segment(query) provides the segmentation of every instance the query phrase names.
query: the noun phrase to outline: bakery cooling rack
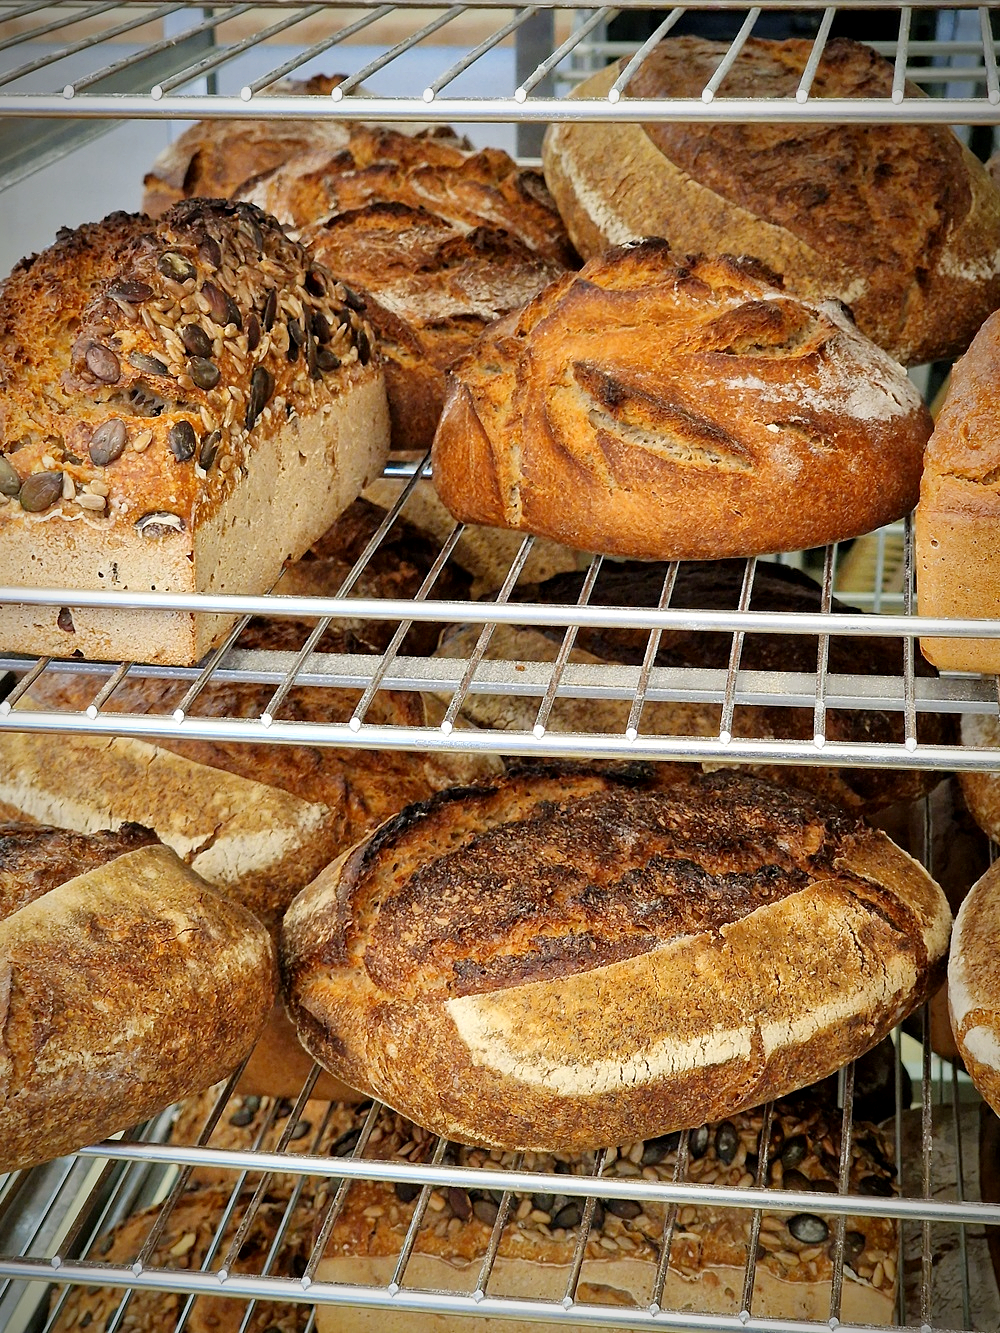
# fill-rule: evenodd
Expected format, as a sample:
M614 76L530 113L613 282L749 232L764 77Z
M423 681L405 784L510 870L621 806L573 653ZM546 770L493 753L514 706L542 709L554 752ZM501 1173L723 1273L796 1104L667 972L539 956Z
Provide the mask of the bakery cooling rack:
M994 769L997 761L992 749L921 741L921 717L928 713L996 713L999 689L995 677L917 674L917 634L1000 635L1000 622L937 620L915 616L912 532L908 521L865 539L850 553L834 547L808 554L823 589L820 609L813 613L748 610L759 560L746 561L738 605L731 610L670 609L677 566L666 566L658 604L646 608L594 605L589 600L602 558L580 556L584 577L579 601L568 606L514 598L535 542L530 536L515 544L506 576L491 601L439 600L434 591L464 535L460 524L447 536L415 597L408 600L352 595L383 541L390 540L419 487L428 485L426 464L400 462L386 469L400 486L395 501L336 594L328 597L190 595L186 594L0 590L0 601L67 606L130 606L238 612L242 616L227 641L193 669L0 656L0 667L14 674L0 708L0 730L47 731L201 740L335 745L379 749L497 752L515 756L905 767L931 769ZM830 641L839 634L903 639L902 673L891 676L834 673L828 669ZM727 669L655 665L660 636L668 628L726 632L732 637ZM741 670L744 639L750 631L815 638L815 671ZM633 666L570 660L580 626L640 629L648 634L642 661ZM487 654L499 625L560 627L562 641L553 661L496 660ZM548 725L557 700L628 701L628 717L619 733L556 730ZM274 690L261 716L249 718L202 716L197 701L208 685L227 681L267 684ZM718 707L719 729L710 736L666 735L643 728L647 704L678 701ZM752 706L795 707L813 712L812 739L795 740L748 736L737 724L741 709ZM531 700L532 723L501 734L462 725L463 706L475 694ZM477 627L466 657L411 656L399 651L413 622ZM313 686L355 690L360 697L344 722L306 722L283 716L295 691ZM838 709L891 711L901 719L896 742L840 741L828 736L830 715ZM253 615L292 616L312 624L296 653L241 648L241 634ZM416 690L437 700L431 725L382 725L368 717L377 693L388 690ZM314 651L328 626L369 620L396 626L382 654ZM78 711L43 711L30 694L45 672L74 673L92 681L93 697ZM179 683L169 711L115 712L115 691L126 678L158 677ZM832 610L834 596L859 611Z

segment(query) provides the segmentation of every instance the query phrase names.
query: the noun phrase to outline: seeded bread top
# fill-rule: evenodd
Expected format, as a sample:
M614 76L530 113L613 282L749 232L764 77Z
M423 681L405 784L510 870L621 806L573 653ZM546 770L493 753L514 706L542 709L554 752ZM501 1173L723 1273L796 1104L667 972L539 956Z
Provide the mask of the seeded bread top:
M194 200L180 203L158 222L123 214L61 237L50 250L18 265L0 292L0 494L19 499L2 510L5 523L73 519L150 536L194 526L217 507L238 482L257 443L298 416L312 415L371 374L372 340L355 298L268 216L250 205Z
M64 829L28 823L0 824L0 919L6 919L23 907L71 879L95 869L126 853L159 842L154 832L138 824L125 822L115 831L103 830L93 834L84 834Z

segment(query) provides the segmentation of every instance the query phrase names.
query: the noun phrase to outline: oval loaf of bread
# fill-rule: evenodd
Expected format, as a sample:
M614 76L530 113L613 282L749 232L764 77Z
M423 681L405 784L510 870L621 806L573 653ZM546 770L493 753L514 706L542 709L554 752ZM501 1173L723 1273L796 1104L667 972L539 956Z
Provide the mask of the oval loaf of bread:
M627 774L554 767L524 772L481 788L455 789L406 810L329 867L292 904L283 924L281 956L285 1000L304 1044L332 1073L434 1131L463 1142L538 1150L585 1148L630 1141L728 1115L824 1077L876 1043L941 981L951 919L942 891L918 864L881 835L829 805L748 777L720 773L683 780L661 791L637 785Z
M458 520L530 531L582 549L645 559L701 559L796 550L858 535L905 515L917 500L923 447L932 427L929 415L900 366L859 333L836 302L813 306L786 294L773 274L751 260L675 256L665 242L653 239L616 248L548 287L519 312L496 322L450 373L450 391L433 446L433 480L447 508Z
M1000 969L997 958L997 940L1000 929L1000 862L992 866L972 888L957 912L948 967L948 992L951 1023L958 1047L970 1077L983 1098L1000 1114Z
M811 300L838 298L850 306L862 331L906 365L953 357L964 351L984 319L1000 304L1000 192L982 165L947 126L906 124L685 122L640 123L642 99L699 99L727 51L727 44L683 35L664 40L640 63L623 90L637 119L629 124L564 121L550 126L543 149L545 175L575 244L585 257L640 235L662 235L682 251L711 250L754 256L783 274L788 289ZM813 46L812 41L749 39L718 88L717 98L794 98ZM820 98L891 98L894 67L866 45L841 37L827 43L811 85L810 103ZM604 100L623 70L624 59L601 69L576 87L572 96Z
M117 831L83 835L48 827L13 825L0 826L0 1172L43 1162L122 1130L228 1075L251 1051L273 1002L277 978L270 936L251 913L215 892L143 827L127 823Z

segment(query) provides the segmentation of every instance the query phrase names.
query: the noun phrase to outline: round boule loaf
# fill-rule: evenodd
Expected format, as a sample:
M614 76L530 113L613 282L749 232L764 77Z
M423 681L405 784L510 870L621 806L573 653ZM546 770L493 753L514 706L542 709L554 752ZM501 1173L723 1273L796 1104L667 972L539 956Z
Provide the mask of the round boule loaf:
M727 44L684 35L662 41L634 71L624 89L637 118L629 124L564 121L550 126L543 149L544 174L574 243L585 257L639 235L663 235L680 250L718 250L755 256L783 274L789 289L811 299L837 298L849 304L862 331L906 365L953 357L965 350L985 318L1000 304L1000 192L982 165L946 125L827 123L684 122L640 123L642 99L697 99L726 53ZM718 98L794 98L814 44L806 40L749 40L743 45L718 90ZM866 45L842 38L828 42L812 83L811 98L891 98L894 67ZM604 99L624 68L624 58L595 73L574 89L573 97Z
M0 1172L49 1160L128 1127L228 1075L251 1051L273 1002L277 981L273 947L266 931L250 912L214 891L146 828L126 823L115 832L84 834L42 826L7 824L0 833Z
M970 1077L983 1098L1000 1114L1000 968L997 963L997 938L1000 931L1000 863L996 863L975 884L963 902L956 916L948 967L948 992L950 1017L957 1045Z
M458 520L532 532L581 549L644 559L705 559L796 550L854 537L905 515L918 498L923 449L932 421L901 367L857 330L836 302L813 305L785 293L775 275L749 259L676 256L664 240L648 239L611 250L545 289L520 311L496 322L449 372L450 391L433 445L433 481L444 504Z
M633 775L566 766L526 770L479 788L455 789L404 811L322 873L293 903L284 920L280 960L286 1002L304 1045L329 1071L433 1131L463 1142L533 1150L571 1150L632 1141L729 1115L823 1078L876 1043L941 981L951 919L943 893L922 868L885 837L830 805L752 778L723 773L696 776L656 790Z

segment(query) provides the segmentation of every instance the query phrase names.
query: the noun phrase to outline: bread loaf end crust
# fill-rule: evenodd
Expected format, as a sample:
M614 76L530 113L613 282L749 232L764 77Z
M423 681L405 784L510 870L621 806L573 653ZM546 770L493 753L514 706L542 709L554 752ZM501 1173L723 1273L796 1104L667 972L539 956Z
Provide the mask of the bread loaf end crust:
M956 916L948 967L948 995L950 1020L960 1054L978 1091L995 1111L1000 1115L1000 969L997 965L996 944L1000 912L1000 866L993 865L969 891Z

